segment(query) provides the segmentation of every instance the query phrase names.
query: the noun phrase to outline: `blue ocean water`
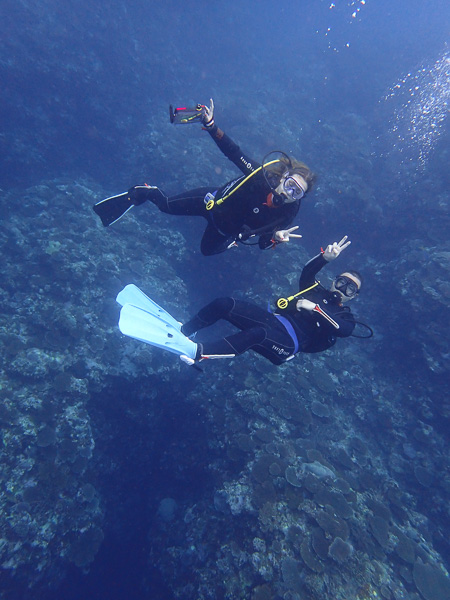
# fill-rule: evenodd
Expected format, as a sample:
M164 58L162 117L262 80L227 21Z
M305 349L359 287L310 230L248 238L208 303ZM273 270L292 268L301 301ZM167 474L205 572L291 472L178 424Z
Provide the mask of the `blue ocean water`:
M414 599L450 599L448 529L449 336L450 256L448 249L450 48L448 2L354 1L212 3L88 2L64 5L53 0L3 0L0 45L1 99L1 313L0 598L181 599ZM301 356L279 368L250 353L229 361L212 361L200 372L178 363L176 357L120 336L115 296L125 284L133 282L183 322L216 296L235 296L265 307L268 300L295 293L301 268L319 249L347 234L353 245L320 275L326 285L341 268L356 268L364 275L363 290L351 309L376 332L372 340L344 339L328 352ZM242 247L208 258L198 250L204 226L200 220L164 215L151 206L137 207L111 228L103 229L92 210L93 203L145 181L173 194L199 186L222 185L240 174L198 125L170 125L168 106L207 103L213 97L217 124L255 161L277 148L309 164L319 178L295 221L304 237L270 251ZM204 335L214 338L230 330L222 324Z

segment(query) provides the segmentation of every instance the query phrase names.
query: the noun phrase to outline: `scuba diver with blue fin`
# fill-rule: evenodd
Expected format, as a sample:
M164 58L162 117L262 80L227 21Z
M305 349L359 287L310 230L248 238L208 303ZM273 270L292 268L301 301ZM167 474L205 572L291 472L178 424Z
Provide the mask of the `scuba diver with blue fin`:
M170 121L175 124L181 124L201 122L221 150L242 172L242 176L221 186L202 187L169 197L157 187L146 184L134 186L126 192L105 199L95 204L93 208L105 227L114 223L133 207L150 201L162 212L175 215L200 216L206 219L207 225L201 241L201 253L207 256L220 253L240 243L251 245L258 244L261 249L272 248L279 244L303 236L293 233L299 226L290 227L299 210L302 198L310 191L316 177L305 164L280 151L274 151L265 156L261 165L244 154L240 149L214 122L214 104L211 98L210 107L198 104L194 109L170 107Z
M337 339L351 336L367 338L373 335L371 328L355 319L349 307L344 304L358 296L362 282L361 275L355 271L347 270L337 276L328 290L316 280L317 273L329 262L337 258L350 243L346 236L340 241L329 245L306 264L302 271L299 282L300 291L290 297L278 299L275 312L267 311L251 303L228 297L215 299L203 308L191 319L184 326L132 284L125 287L117 296L117 302L122 306L119 322L119 328L123 334L178 355L185 364L194 365L206 359L232 358L252 349L276 365L280 365L292 359L298 352L313 353L323 351L333 346ZM189 338L197 332L216 323L221 318L241 330L239 332L215 341L195 342ZM358 324L369 331L368 335L354 335L354 329Z

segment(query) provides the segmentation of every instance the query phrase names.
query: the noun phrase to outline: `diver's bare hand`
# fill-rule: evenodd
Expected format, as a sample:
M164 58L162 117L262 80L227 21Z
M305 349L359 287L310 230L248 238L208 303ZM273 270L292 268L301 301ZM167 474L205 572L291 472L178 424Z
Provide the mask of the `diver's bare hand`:
M326 261L329 262L337 258L344 249L348 247L351 243L351 241L346 241L348 238L348 236L344 236L339 242L335 242L327 246L323 252L323 256Z
M296 304L297 311L298 310L302 310L300 309L306 310L311 312L315 309L316 305L315 303L309 300L305 299L299 299Z

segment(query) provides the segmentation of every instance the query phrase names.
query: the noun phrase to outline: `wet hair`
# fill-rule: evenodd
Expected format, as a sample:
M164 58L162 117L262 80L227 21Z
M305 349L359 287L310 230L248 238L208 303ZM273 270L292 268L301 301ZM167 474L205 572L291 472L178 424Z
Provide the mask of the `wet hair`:
M278 162L268 167L268 171L280 177L288 170L290 174L298 174L305 180L308 185L308 192L312 189L317 179L316 174L304 163L290 156L290 164L285 156L281 156Z

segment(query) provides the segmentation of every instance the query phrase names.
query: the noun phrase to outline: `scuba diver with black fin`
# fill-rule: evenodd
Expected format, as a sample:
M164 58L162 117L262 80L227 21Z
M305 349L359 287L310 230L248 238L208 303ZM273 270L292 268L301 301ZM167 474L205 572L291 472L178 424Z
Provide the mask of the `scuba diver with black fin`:
M333 346L338 337L370 337L374 334L369 326L355 320L349 307L344 305L359 294L362 282L361 276L357 271L347 270L337 276L328 290L316 280L317 273L329 262L337 258L350 243L346 236L340 241L329 245L304 266L299 281L300 291L289 298L278 298L276 312L265 310L251 303L228 297L215 299L199 311L192 319L182 325L132 284L125 287L116 298L122 307L119 322L120 331L125 335L176 354L187 364L194 365L206 359L232 358L252 349L276 365L280 365L292 359L299 352L310 353L321 352ZM190 338L197 332L212 325L222 318L241 331L214 341L195 342ZM368 335L354 335L354 329L358 325L369 331Z
M98 202L93 208L100 217L104 226L108 226L118 220L131 208L149 201L156 205L162 212L175 215L200 216L206 219L207 225L201 241L201 252L206 256L220 253L240 243L251 245L258 244L261 249L272 248L278 244L303 236L293 233L299 226L290 227L299 210L302 198L310 191L316 177L305 164L280 151L269 152L260 164L242 153L240 148L214 123L214 104L211 98L210 106L198 105L193 109L170 107L171 122L178 124L201 122L221 150L242 172L242 176L221 186L202 187L169 197L157 187L146 184L137 185L126 192Z

